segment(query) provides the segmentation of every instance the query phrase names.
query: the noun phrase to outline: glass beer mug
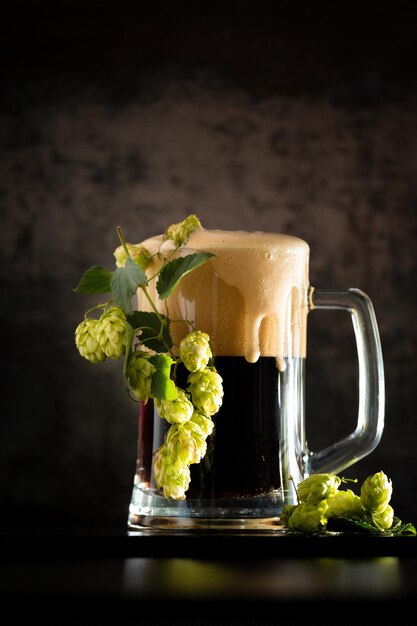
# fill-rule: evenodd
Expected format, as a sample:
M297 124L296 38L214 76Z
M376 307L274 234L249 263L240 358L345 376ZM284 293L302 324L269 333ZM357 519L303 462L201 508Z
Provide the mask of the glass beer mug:
M297 237L268 233L200 229L192 234L187 244L174 254L182 255L205 251L216 255L185 277L168 300L170 319L192 320L196 328L209 333L216 369L222 378L224 394L221 408L213 419L215 426L207 441L207 451L200 463L190 465L191 480L185 499L179 501L166 498L155 484L152 465L153 455L164 440L169 424L160 418L151 400L142 405L139 417L137 466L129 512L128 525L130 529L227 530L251 530L282 529L280 518L283 507L296 502L296 485L312 473L338 473L370 453L380 441L384 423L384 370L378 329L371 300L359 289L315 289L309 285L309 245ZM307 446L304 407L304 377L306 354L308 312L314 309L338 309L350 312L355 333L359 365L359 403L357 427L350 435L320 451L310 451ZM170 326L177 344L188 328L185 322ZM156 250L161 244L161 236L142 242L150 250ZM147 309L139 294L139 307Z

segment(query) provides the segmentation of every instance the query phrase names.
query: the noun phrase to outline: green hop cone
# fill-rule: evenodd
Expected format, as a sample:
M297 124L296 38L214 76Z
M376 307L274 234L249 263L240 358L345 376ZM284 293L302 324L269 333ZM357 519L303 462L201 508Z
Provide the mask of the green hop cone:
M191 393L192 401L195 407L207 415L211 416L218 412L222 404L223 398L223 393L222 378L214 368L208 368L191 373L188 377L189 387L186 389Z
M308 502L303 502L296 506L293 510L289 512L289 517L287 525L290 530L309 533L318 532L324 529L326 524L326 516L327 504L326 500L323 500L316 504Z
M298 505L293 504L289 504L289 505L284 506L280 517L281 521L284 525L284 526L288 526L288 523L292 513L293 513L294 509L297 508Z
M190 420L194 410L194 408L187 394L181 389L177 387L178 398L174 400L161 400L155 397L155 405L161 418L166 419L170 424L179 423L184 423Z
M173 457L178 459L185 464L199 463L206 453L207 446L204 434L196 423L189 421L183 424L175 424L170 427L165 440L168 452Z
M106 356L112 359L119 359L123 356L125 349L127 332L127 321L124 313L120 307L112 306L104 312L98 321L97 328L97 337L101 347Z
M365 520L369 523L374 525L379 531L389 530L392 526L394 518L394 511L391 505L388 504L382 511L378 512L370 512L369 510L365 516Z
M214 428L214 424L212 420L199 410L194 410L193 414L190 420L195 423L199 426L205 437L208 437L212 433Z
M198 330L191 332L181 340L179 348L179 355L186 368L191 372L193 372L204 369L212 356L209 340L210 339L208 334Z
M127 376L131 390L138 400L140 400L146 403L151 395L151 382L152 376L155 370L154 366L150 363L147 357L143 355L143 353L138 352L136 353L132 353L127 364Z
M384 472L381 471L368 477L362 485L360 498L365 509L372 512L382 512L386 507L391 499L392 491L392 481L386 476Z
M181 222L170 225L167 229L165 235L166 239L171 239L176 246L181 246L186 244L188 240L191 233L202 227L199 219L194 214L189 216Z
M363 510L361 500L352 490L349 489L345 490L338 491L327 499L327 504L328 506L326 514L327 518L341 518L360 519L363 515Z
M126 246L128 250L129 254L133 261L135 261L140 268L145 271L148 267L150 263L151 257L150 253L144 246L127 243ZM114 251L114 255L116 262L116 266L120 268L125 266L127 257L126 251L123 245L121 245Z
M336 493L341 482L341 480L338 476L331 474L312 474L298 485L297 490L298 496L301 502L306 503L317 504L321 501L326 499Z
M87 318L76 327L75 334L75 341L77 349L82 357L94 363L102 362L106 359L106 355L101 346L98 339L97 332L98 320L90 318Z
M181 500L185 499L185 493L189 487L190 479L190 471L188 466L180 461L180 459L173 457L169 452L167 445L165 443L154 453L153 465L155 482L158 489L163 489L164 497L176 500Z

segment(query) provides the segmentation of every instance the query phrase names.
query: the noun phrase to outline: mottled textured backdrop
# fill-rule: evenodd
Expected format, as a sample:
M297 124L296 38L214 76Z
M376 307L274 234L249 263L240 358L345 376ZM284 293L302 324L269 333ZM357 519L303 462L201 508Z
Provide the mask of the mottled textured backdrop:
M73 332L89 305L98 300L72 293L83 270L95 263L111 267L118 224L131 242L161 232L170 224L196 212L205 227L284 232L302 237L311 245L311 284L318 287L360 287L373 299L381 334L387 384L386 427L379 448L345 473L361 479L382 468L394 481L394 509L405 519L417 519L416 417L417 263L417 92L412 58L416 58L417 30L407 3L386 3L375 12L361 4L282 2L263 1L234 3L156 2L145 10L138 2L4 2L0 131L1 274L3 303L1 309L2 354L0 436L0 504L3 523L52 525L60 521L80 524L125 522L135 467L137 406L124 395L119 362L94 365L80 358L74 346ZM346 313L321 312L310 314L307 379L307 429L310 448L316 450L351 432L357 412L357 366L351 321Z

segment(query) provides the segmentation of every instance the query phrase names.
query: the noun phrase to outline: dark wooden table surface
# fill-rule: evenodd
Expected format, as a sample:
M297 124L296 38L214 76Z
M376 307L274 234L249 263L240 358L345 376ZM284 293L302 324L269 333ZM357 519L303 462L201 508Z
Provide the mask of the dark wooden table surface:
M1 530L0 597L3 614L12 616L8 624L26 623L40 619L42 624L275 624L367 623L414 624L413 608L417 594L417 537L385 537L362 535L302 536L274 534L241 534L129 533L125 528L109 529L32 529L5 529Z

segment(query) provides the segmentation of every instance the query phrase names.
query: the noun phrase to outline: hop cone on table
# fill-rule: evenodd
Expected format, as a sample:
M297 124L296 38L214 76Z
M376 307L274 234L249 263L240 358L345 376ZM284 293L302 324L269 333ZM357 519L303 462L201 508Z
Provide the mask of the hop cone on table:
M364 482L361 488L361 500L365 509L376 512L383 512L391 499L392 491L392 483L382 471L368 477Z
M337 476L332 474L313 474L299 484L297 490L300 501L305 503L316 504L330 496L332 496L337 492L338 488L341 483L341 479Z
M367 522L371 524L376 526L380 530L385 530L390 529L393 523L394 517L394 510L392 506L388 504L381 512L366 512L364 518Z
M392 493L392 482L382 471L368 477L362 485L360 498L350 489L345 490L339 489L341 482L357 482L357 480L339 478L333 474L318 474L312 475L300 483L297 488L298 504L289 504L284 507L281 516L281 520L284 526L292 531L308 533L321 532L330 529L346 529L358 532L388 532L398 534L416 535L416 530L413 524L403 524L400 519L395 516L393 508L389 503Z
M343 490L338 491L327 499L327 506L326 516L327 518L336 517L342 517L355 519L360 519L363 513L363 510L361 500L350 488L345 491Z
M302 502L294 508L289 518L288 527L292 530L311 533L320 531L326 526L326 517L327 503L325 499L317 503Z

